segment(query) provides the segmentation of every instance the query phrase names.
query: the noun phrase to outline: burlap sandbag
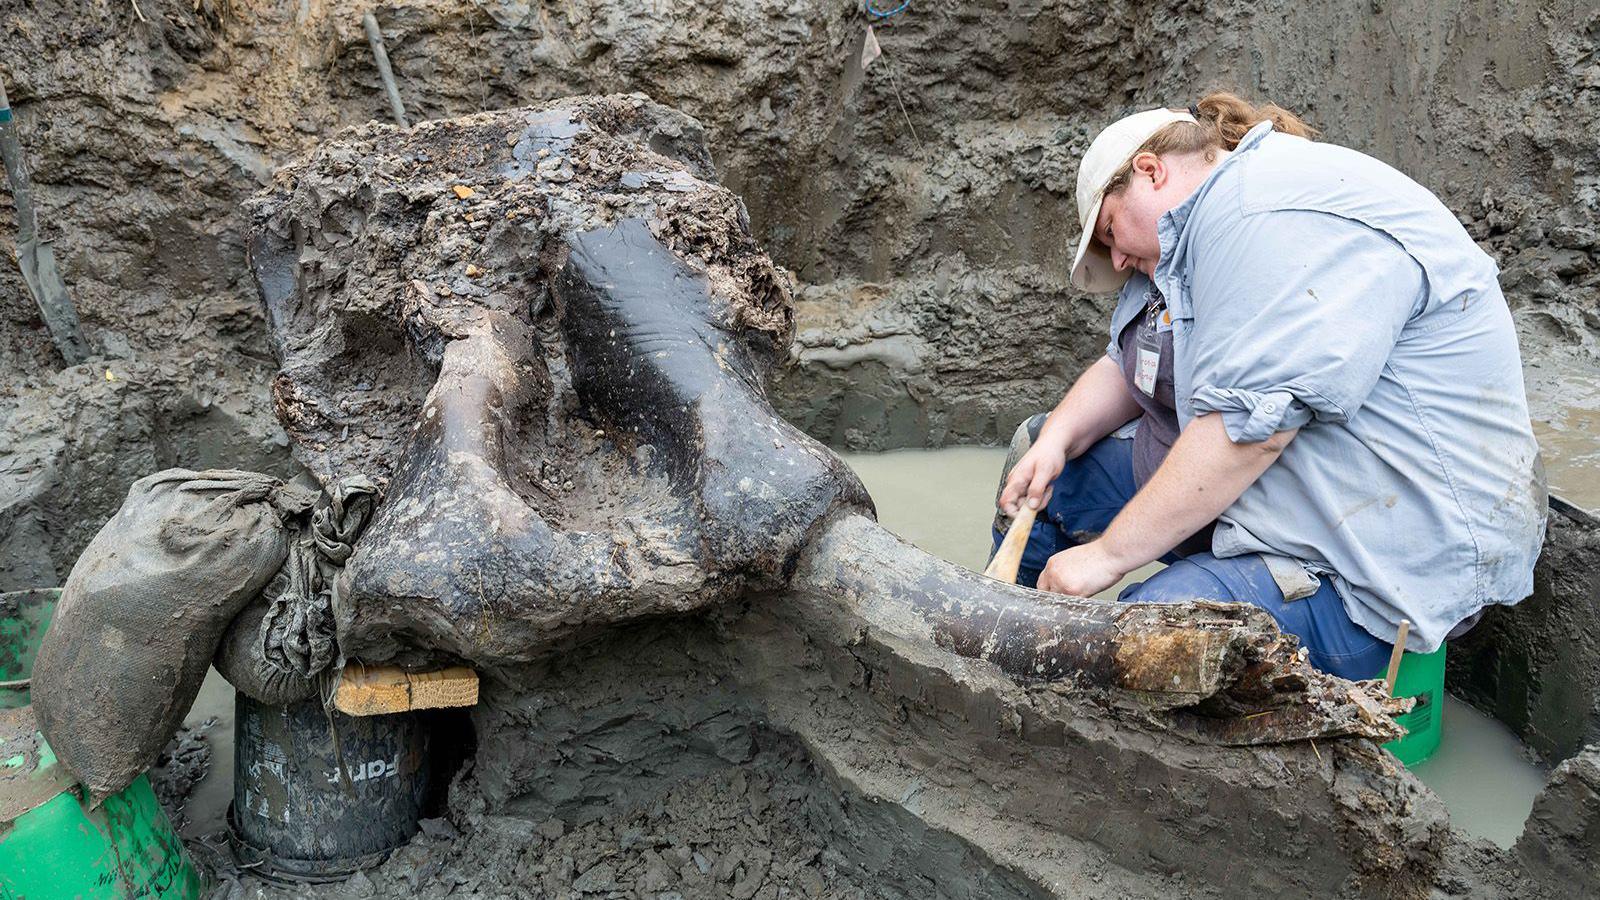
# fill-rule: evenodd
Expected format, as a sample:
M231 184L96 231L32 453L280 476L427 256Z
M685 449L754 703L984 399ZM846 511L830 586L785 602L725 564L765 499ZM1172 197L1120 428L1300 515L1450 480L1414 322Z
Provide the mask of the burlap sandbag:
M257 596L284 563L297 518L312 506L315 494L261 474L231 470L192 471L172 469L136 481L118 513L103 527L75 564L35 663L32 696L40 727L62 764L89 789L93 803L123 788L152 763L193 703L224 630L244 606Z
M330 485L318 500L313 513L293 537L284 566L267 587L261 600L247 605L224 635L213 664L237 690L261 703L280 706L315 696L324 677L338 658L333 608L336 575L353 552L354 544L370 518L380 496L374 482L362 475L344 477Z
M285 706L318 695L321 676L305 674L267 664L263 658L262 647L267 634L263 621L270 608L271 603L264 598L247 605L225 632L214 660L216 669L234 688L258 702L272 706Z

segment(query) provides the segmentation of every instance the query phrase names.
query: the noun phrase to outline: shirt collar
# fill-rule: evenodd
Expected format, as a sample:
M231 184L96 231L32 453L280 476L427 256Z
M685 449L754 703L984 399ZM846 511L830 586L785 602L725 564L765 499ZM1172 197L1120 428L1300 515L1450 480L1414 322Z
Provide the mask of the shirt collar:
M1111 333L1113 340L1119 341L1123 329L1139 315L1151 300L1151 294L1155 289L1151 282L1142 272L1134 271L1119 292L1118 304L1113 311Z
M1181 256L1179 244L1193 209L1222 173L1232 167L1243 154L1253 148L1273 130L1270 120L1264 120L1251 128L1240 140L1234 149L1183 202L1163 215L1157 222L1161 256L1153 281L1161 287L1170 301L1177 292L1171 289L1169 282L1176 273L1176 267Z

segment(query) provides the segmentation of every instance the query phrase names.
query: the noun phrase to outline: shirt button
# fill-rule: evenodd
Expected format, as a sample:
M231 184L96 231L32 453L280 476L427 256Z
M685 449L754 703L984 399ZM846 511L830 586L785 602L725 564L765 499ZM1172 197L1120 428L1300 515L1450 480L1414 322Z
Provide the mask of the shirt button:
M1262 409L1268 413L1273 413L1277 411L1277 406L1275 402L1268 401L1263 404Z

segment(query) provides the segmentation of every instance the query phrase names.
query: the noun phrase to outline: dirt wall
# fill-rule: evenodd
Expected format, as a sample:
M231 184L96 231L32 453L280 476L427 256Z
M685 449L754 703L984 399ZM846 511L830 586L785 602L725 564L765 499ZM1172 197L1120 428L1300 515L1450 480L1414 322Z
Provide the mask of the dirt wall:
M1600 119L1600 12L1587 3L1437 3L1135 5L1127 9L963 5L960 11L916 11L879 32L888 64L868 70L848 146L857 182L817 179L824 196L809 203L836 216L805 215L810 231L745 187L757 219L774 231L768 245L812 284L798 342L799 366L780 385L787 415L834 443L861 449L1003 438L1018 420L1012 402L1052 405L1066 381L1099 351L1105 310L1065 287L1065 243L1077 230L1071 195L1076 158L1096 128L1117 114L1161 103L1181 106L1213 87L1231 88L1302 111L1325 135L1396 164L1438 193L1504 268L1503 282L1530 360L1556 348L1590 357L1599 320L1587 299L1600 277L1594 266L1600 239L1592 213L1600 180L1600 155L1589 138ZM806 234L810 253L830 263L811 265L782 238Z
M1549 763L1558 763L1578 753L1585 745L1600 744L1600 606L1595 602L1600 596L1600 520L1575 509L1558 509L1551 512L1545 546L1535 570L1535 593L1515 607L1490 607L1474 629L1451 644L1447 656L1447 689L1504 723Z
M801 281L796 361L776 384L783 413L833 445L862 449L1004 439L1023 414L1052 404L1073 375L1099 352L1108 304L1067 287L1065 243L1076 230L1072 193L1076 159L1098 126L1131 108L1188 102L1209 86L1229 86L1300 109L1329 137L1393 161L1439 192L1497 258L1530 356L1588 359L1599 320L1586 298L1595 289L1600 155L1590 137L1600 123L1600 11L1575 0L1522 3L1464 0L1442 4L1170 2L1089 7L1060 0L912 8L876 30L885 54L863 70L859 55L868 18L850 1L628 4L588 0L553 9L517 0L409 0L375 6L413 121L577 93L641 90L702 120L724 181L747 201L758 237ZM286 467L281 437L262 399L274 365L244 261L242 201L282 162L338 128L387 114L358 16L367 6L346 0L148 0L135 7L122 1L4 0L5 77L32 163L39 209L100 359L62 384L48 375L59 364L15 268L0 269L0 453L61 427L25 411L55 404L95 418L72 386L114 364L149 368L150 436L129 435L115 460L92 464L114 499L149 458L190 466L214 461L187 437L193 407L227 409L217 463ZM103 519L115 502L68 503L59 472L85 468L70 438L52 470L14 455L1 467L0 513L15 541L46 550L21 569L63 571L87 535L51 507ZM109 412L82 428L115 430ZM11 216L0 211L0 241L10 240Z

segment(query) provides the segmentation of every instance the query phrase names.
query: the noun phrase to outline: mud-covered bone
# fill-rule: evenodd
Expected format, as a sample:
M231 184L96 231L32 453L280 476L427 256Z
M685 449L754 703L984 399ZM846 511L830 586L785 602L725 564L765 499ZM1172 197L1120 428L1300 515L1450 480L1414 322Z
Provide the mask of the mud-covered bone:
M407 134L376 124L347 133L279 173L277 185L256 202L251 258L283 361L274 396L298 457L326 480L356 469L387 479L385 500L347 567L335 611L343 651L369 660L453 656L490 668L530 663L596 630L644 617L688 613L748 595L777 603L794 590L857 608L864 620L914 646L989 661L1018 680L1063 682L1102 692L1210 741L1257 743L1326 735L1396 736L1379 691L1314 673L1262 612L1213 604L1125 606L1006 587L913 551L875 525L866 494L841 460L774 414L763 386L792 332L789 282L752 241L741 203L715 184L693 120L637 97L601 97L424 124Z
M347 567L337 613L341 648L350 656L380 660L409 649L453 655L489 667L530 661L569 638L642 616L685 613L736 598L752 587L777 588L822 517L836 508L869 509L867 496L843 462L775 415L764 394L764 377L787 346L792 326L788 280L754 244L738 198L703 179L712 173L693 120L637 97L590 98L421 126L409 134L374 126L349 133L280 174L278 187L259 200L251 256L284 364L274 394L299 457L325 480L358 469L386 479L386 499Z
M770 352L767 343L746 341L717 320L715 300L702 280L654 239L643 220L629 219L612 228L581 233L569 237L571 252L555 283L578 398L635 436L662 450L673 482L693 491L695 512L716 528L702 551L717 569L742 571L772 587L783 582L786 567L840 497L858 509L869 501L835 455L776 415L766 400L758 356Z
M1404 711L1407 701L1387 700L1375 683L1355 684L1315 671L1298 655L1293 637L1282 635L1265 612L1245 605L1202 602L1187 604L1119 603L1053 596L998 582L941 561L910 546L863 517L846 515L828 523L815 539L792 581L793 589L851 604L865 621L900 640L928 642L962 656L988 660L1019 680L1068 682L1088 690L1115 690L1150 714L1183 713L1166 717L1166 724L1204 740L1228 744L1261 744L1347 734L1389 741L1403 733L1390 716Z

